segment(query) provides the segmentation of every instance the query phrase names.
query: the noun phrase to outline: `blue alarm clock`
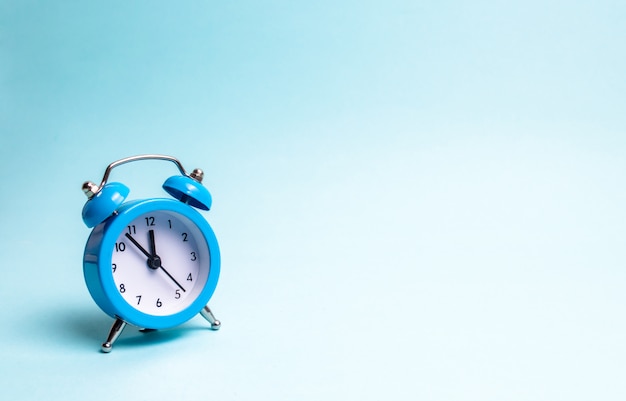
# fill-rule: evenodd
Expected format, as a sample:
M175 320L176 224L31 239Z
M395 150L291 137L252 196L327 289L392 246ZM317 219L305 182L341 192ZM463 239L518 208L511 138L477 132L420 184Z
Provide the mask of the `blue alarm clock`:
M202 184L203 172L198 168L188 175L181 163L174 157L163 155L139 155L115 161L107 167L100 186L88 181L83 184L83 191L89 199L82 210L83 221L92 231L87 241L83 259L84 278L90 294L98 306L115 320L106 340L102 345L102 351L108 353L126 325L130 324L145 330L170 328L184 323L199 313L210 323L213 330L218 330L221 325L207 305L216 287L220 271L220 253L217 240L211 227L196 209L209 210L212 202L211 195ZM167 179L163 185L164 190L174 198L150 198L125 202L130 188L119 182L107 182L111 170L120 165L141 160L162 160L174 163L181 173Z

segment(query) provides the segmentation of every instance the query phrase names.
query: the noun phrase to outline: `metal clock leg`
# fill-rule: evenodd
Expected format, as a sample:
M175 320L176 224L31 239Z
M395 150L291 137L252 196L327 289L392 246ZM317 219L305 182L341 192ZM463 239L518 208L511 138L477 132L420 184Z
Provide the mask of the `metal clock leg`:
M119 336L125 327L127 323L120 319L116 319L111 328L108 336L106 342L103 343L101 348L102 352L107 353L111 352L113 344Z
M207 304L200 312L200 313L211 325L211 329L214 330L219 330L221 326L221 322L215 318L215 317L210 309Z

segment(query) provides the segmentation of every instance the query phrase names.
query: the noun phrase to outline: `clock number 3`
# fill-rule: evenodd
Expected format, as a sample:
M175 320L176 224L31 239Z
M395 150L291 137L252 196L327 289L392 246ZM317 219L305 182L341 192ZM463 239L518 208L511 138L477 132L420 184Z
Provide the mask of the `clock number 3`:
M197 257L195 252L191 252L191 259L189 260L193 261L197 260Z

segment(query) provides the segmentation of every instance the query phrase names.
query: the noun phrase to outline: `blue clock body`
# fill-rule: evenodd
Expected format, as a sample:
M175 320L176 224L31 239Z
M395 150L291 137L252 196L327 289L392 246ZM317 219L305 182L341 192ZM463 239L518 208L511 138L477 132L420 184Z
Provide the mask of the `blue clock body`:
M122 203L106 220L95 226L86 244L83 260L84 278L90 294L98 306L110 316L142 328L159 329L172 327L182 324L200 312L210 299L216 288L220 272L220 252L216 237L212 229L202 215L187 204L174 199L152 198ZM187 224L192 231L197 233L194 241L203 242L199 247L208 249L208 254L200 262L204 265L200 267L205 276L203 280L203 287L193 294L194 300L183 309L170 314L154 314L139 310L135 304L124 297L114 279L114 273L112 260L120 235L126 231L131 223L139 217L159 212L176 216ZM118 183L112 183L108 185L118 185Z
M142 329L164 329L179 325L199 314L209 322L212 330L220 330L221 324L207 305L216 288L220 273L220 251L216 237L210 225L196 209L210 210L213 198L202 184L204 172L197 168L188 174L178 159L168 155L146 154L128 157L113 162L106 167L100 186L87 180L81 188L88 199L82 210L82 218L86 226L93 229L87 241L83 257L83 274L89 293L97 305L115 320L100 351L110 353L114 343L129 323ZM172 198L152 198L125 201L131 189L119 182L107 182L111 171L120 165L147 160L167 161L175 164L181 174L167 178L162 187Z

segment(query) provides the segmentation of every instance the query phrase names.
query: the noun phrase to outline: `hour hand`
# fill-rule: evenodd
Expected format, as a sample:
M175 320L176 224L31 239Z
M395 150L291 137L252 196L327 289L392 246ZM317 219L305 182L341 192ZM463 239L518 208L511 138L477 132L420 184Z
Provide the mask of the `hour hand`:
M150 245L151 255L147 255L148 257L148 266L153 269L160 269L180 288L183 292L187 292L176 279L162 266L161 262L161 258L156 254L155 237L154 230L149 230L149 239Z
M158 255L156 254L155 239L154 230L149 230L149 238L151 254L151 257L155 257Z

